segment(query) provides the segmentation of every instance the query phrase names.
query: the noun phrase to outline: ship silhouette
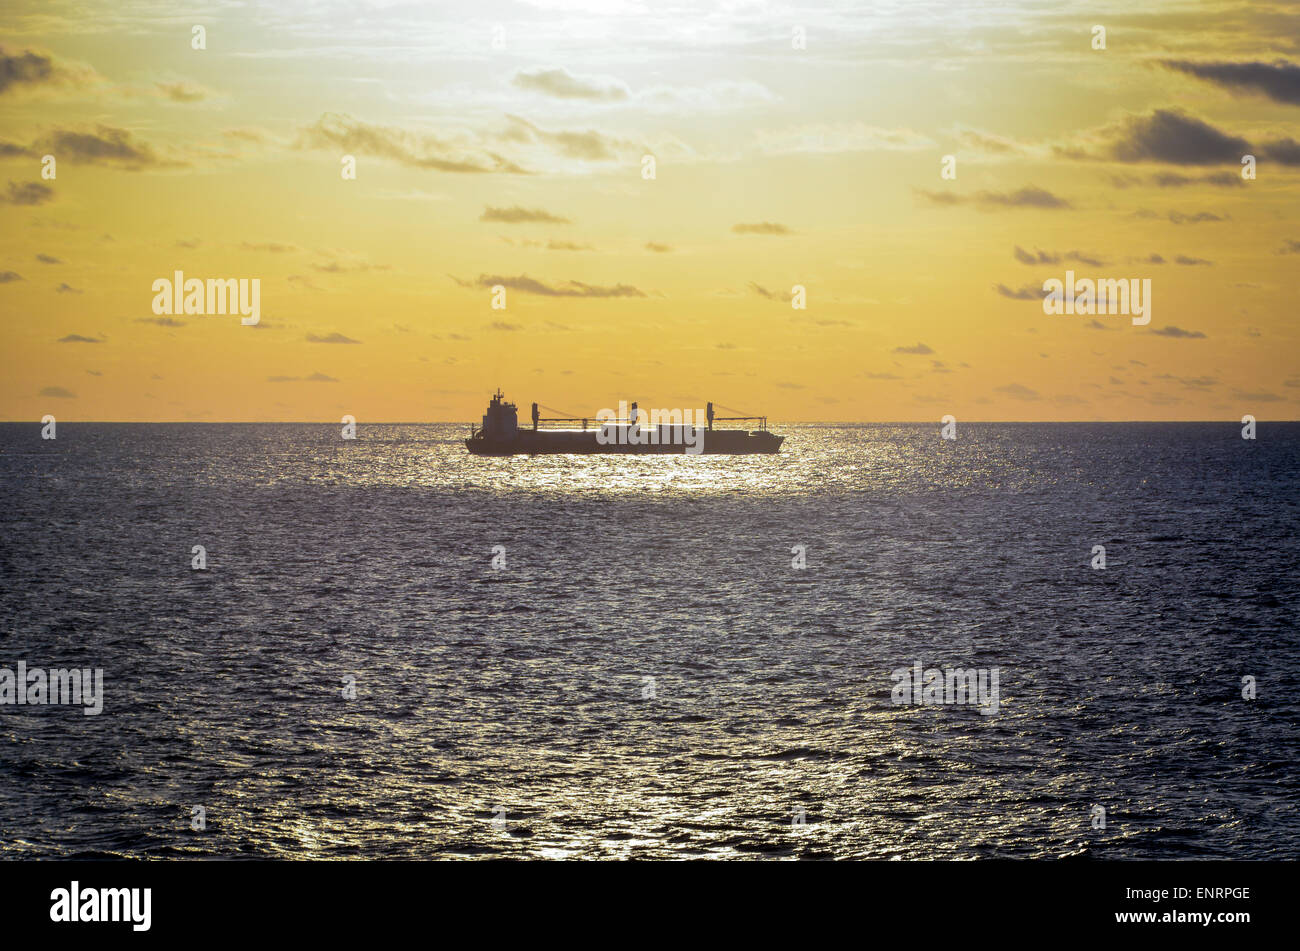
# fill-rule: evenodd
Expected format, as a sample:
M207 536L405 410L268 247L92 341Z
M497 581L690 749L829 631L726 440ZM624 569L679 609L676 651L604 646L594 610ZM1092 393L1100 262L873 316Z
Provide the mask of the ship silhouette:
M532 403L532 428L520 428L516 404L505 401L503 393L499 390L492 397L479 427L473 428L464 445L475 455L558 454L770 454L778 452L785 437L768 431L766 417L715 417L712 402L707 404L706 425L692 423L679 413L670 414L670 421L655 423L632 402L626 418L602 412L596 419L564 416L541 418L539 403ZM756 429L721 429L713 427L715 422L756 422Z

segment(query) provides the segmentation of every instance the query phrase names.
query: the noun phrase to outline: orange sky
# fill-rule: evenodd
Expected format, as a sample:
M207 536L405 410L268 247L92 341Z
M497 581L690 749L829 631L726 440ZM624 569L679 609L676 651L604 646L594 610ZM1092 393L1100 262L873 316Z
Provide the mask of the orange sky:
M567 2L199 4L176 14L155 3L17 1L0 12L0 310L6 331L0 419L334 421L347 412L363 422L478 419L492 389L582 415L635 398L644 407L698 407L706 400L783 420L1070 420L1296 418L1300 389L1294 304L1300 251L1300 7L1258 2L1048 4L1021 2L838 4ZM1078 277L1151 280L1151 322L1044 314L1043 281ZM261 324L244 327L237 315L156 315L152 283L180 269L187 277L260 280ZM1257 178L1242 180L1241 155L1256 156ZM956 180L941 178L943 156L956 156ZM790 306L793 286L806 287L807 309ZM1106 26L1106 49L1093 49L1092 26ZM205 27L206 50L192 48L193 26ZM492 309L492 286L505 287L505 309ZM356 158L356 180L341 176L346 155ZM42 178L43 156L55 156L55 178Z

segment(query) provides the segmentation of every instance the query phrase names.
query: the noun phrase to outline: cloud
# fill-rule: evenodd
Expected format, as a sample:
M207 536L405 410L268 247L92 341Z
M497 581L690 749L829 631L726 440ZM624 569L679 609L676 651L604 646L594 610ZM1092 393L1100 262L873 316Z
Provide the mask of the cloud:
M517 73L511 83L518 88L536 92L555 98L614 102L628 99L629 92L626 86L616 80L604 81L593 78L582 78L574 76L562 68Z
M65 282L61 282L55 289L57 293L72 293L79 294L83 292L81 290L70 285Z
M1292 105L1300 105L1300 67L1280 59L1272 63L1255 61L1243 62L1193 62L1182 60L1167 60L1162 63L1167 68L1184 73L1225 88L1234 93L1260 93L1277 102Z
M543 209L529 209L517 205L503 208L488 206L479 218L479 221L507 223L535 223L567 224L571 223L570 219L555 215Z
M1173 325L1169 325L1159 329L1154 329L1149 332L1158 335L1172 338L1191 339L1204 339L1207 335L1198 331L1188 331Z
M880 373L875 373L869 372L865 374L867 379L882 380L899 380L903 379L902 377L888 372Z
M990 133L972 129L962 129L958 134L958 141L963 149L997 155L1014 154L1022 154L1025 150L1023 146L1013 140Z
M333 332L326 335L309 334L305 337L308 342L328 344L358 344L361 342L350 338L338 332Z
M374 270L385 271L390 269L390 265L373 265L363 260L353 258L345 261L331 260L324 264L312 264L311 267L318 272L336 274L356 272L366 272Z
M337 379L320 372L315 372L306 377L288 376L280 375L267 377L267 382L277 383L296 382L312 382L335 383L339 382Z
M1170 374L1160 374L1155 378L1178 383L1183 386L1194 389L1204 389L1218 385L1219 381L1213 377L1194 377L1190 378L1177 376Z
M86 67L70 65L57 60L49 54L28 49L20 53L11 53L0 45L0 96L20 89L56 86L81 86L91 83L98 78L94 71Z
M646 250L655 253L670 253L674 250L672 246L665 244L654 242L648 242L644 245Z
M1044 292L1040 287L1033 285L1025 285L1017 289L1013 289L1001 283L995 283L994 288L999 295L1016 300L1043 300Z
M810 154L836 154L872 151L903 151L933 148L935 143L927 137L908 129L885 129L855 121L849 122L814 124L773 131L761 131L757 134L759 151L769 155Z
M1026 251L1017 245L1013 251L1015 258L1022 263L1029 265L1054 265L1060 263L1062 257L1058 254L1051 253L1036 249L1033 253Z
M545 130L515 115L507 115L508 128L501 137L504 141L522 145L540 144L564 157L589 162L615 161L620 155L626 156L633 155L639 157L650 150L643 145L601 134L595 130L575 131L568 130L558 131Z
M1275 402L1282 401L1284 398L1270 392L1264 391L1260 391L1248 392L1237 389L1233 391L1233 396L1238 399L1254 402Z
M488 329L507 332L517 331L523 329L521 325L508 323L508 322L498 320L492 322L488 325Z
M269 253L292 253L301 250L298 246L292 244L275 242L269 242L253 243L245 241L241 243L241 248L245 250Z
M1187 166L1225 164L1239 165L1243 155L1254 154L1284 165L1300 165L1300 144L1290 137L1260 142L1253 146L1244 138L1221 131L1203 120L1176 109L1158 109L1146 116L1129 116L1119 124L1091 134L1092 150L1076 147L1056 147L1056 153L1065 157L1079 159L1106 159L1126 163L1152 162ZM1156 177L1155 183L1163 188L1198 183L1225 185L1229 179L1223 177L1206 176L1200 179L1186 179L1176 176Z
M1040 394L1034 390L1017 383L1013 383L995 388L997 392L1003 393L1015 399L1025 401L1035 401L1041 398Z
M48 386L39 391L38 395L44 397L67 399L73 399L77 398L77 394L61 386Z
M158 316L154 317L137 318L137 322L146 323L168 328L176 328L186 326L185 322L169 316Z
M0 196L0 203L27 206L39 205L52 200L54 196L54 188L37 181L18 183L9 181L7 191Z
M61 260L55 257L43 253L39 253L34 257L38 262L53 265L63 264Z
M1177 255L1174 260L1176 264L1186 266L1212 266L1213 262L1206 259L1187 256L1185 255Z
M1037 248L1031 253L1016 245L1013 252L1017 260L1028 265L1055 265L1065 261L1072 261L1096 267L1105 266L1105 262L1098 257L1076 250L1071 250L1065 253L1047 252Z
M1196 176L1189 176L1171 172L1163 172L1154 174L1151 178L1151 183L1161 188L1182 187L1205 184L1217 187L1237 187L1244 186L1245 181L1238 172L1223 171Z
M1149 116L1132 116L1127 119L1110 149L1112 157L1121 162L1136 162L1153 161L1184 165L1198 165L1240 162L1241 156L1253 150L1244 139L1224 133L1203 121L1176 110L1158 109Z
M1300 142L1290 138L1283 138L1264 144L1261 148L1261 154L1266 158L1283 165L1291 166L1300 165Z
M611 286L590 285L574 280L569 280L558 286L551 286L525 275L512 277L480 275L475 282L467 282L456 279L461 286L475 286L489 288L500 285L521 292L540 296L586 298L622 298L647 296L644 292L633 286L622 284Z
M103 342L102 340L77 334L69 334L56 341L60 343L77 343L98 344Z
M297 144L299 148L320 149L368 155L390 160L406 166L452 173L493 173L526 174L525 170L500 154L463 139L443 138L429 134L362 122L344 114L325 113L314 125L302 129Z
M149 144L135 140L131 132L122 129L100 125L92 132L67 129L53 130L33 145L38 150L55 154L61 159L77 164L100 165L135 171L147 168L180 166L185 163L161 159Z
M1276 252L1278 254L1300 254L1300 240L1286 239L1283 247Z
M189 103L201 101L207 98L211 95L210 91L199 85L185 81L177 81L168 83L155 83L155 87L163 97L173 102L184 103Z
M957 205L970 203L985 211L1007 208L1067 209L1072 207L1070 202L1039 187L1031 185L1009 193L982 191L973 196L964 196L949 192L932 192L921 189L917 191L936 205Z
M22 276L16 272L8 270L4 271L0 271L0 284L14 282L23 280Z
M1041 188L1034 186L1029 186L1008 194L991 192L980 192L976 199L981 203L1011 207L1061 208L1071 207L1069 202Z
M918 342L915 346L908 347L906 346L898 346L892 351L899 354L920 355L927 355L935 353L933 349L923 343Z
M1185 213L1177 211L1170 211L1164 214L1148 209L1143 208L1134 212L1132 217L1144 219L1157 219L1164 218L1175 225L1211 222L1220 222L1228 220L1227 216L1223 216L1209 212Z
M773 292L754 282L750 282L748 286L754 293L766 299L783 303L788 302L789 298Z
M733 225L731 230L737 234L778 235L786 235L794 233L786 225L767 221L753 223L740 223Z

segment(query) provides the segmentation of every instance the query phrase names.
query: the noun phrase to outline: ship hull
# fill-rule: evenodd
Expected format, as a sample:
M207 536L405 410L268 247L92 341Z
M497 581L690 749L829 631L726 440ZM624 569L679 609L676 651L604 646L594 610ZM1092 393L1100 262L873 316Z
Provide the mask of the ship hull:
M466 448L475 455L494 456L552 454L728 454L773 454L778 452L785 438L765 431L709 430L698 433L699 441L692 446L682 439L640 443L622 439L600 442L595 430L575 431L517 430L511 437L489 438L480 434L465 440Z

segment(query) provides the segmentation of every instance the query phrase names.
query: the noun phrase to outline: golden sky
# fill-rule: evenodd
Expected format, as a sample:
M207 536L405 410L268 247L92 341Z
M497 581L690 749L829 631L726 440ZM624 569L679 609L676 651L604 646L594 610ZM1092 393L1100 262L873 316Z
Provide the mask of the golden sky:
M1300 390L1295 303L1300 257L1300 5L1277 2L1000 2L768 3L735 0L198 3L7 0L0 15L0 306L5 332L0 418L79 420L477 420L492 390L582 415L634 398L644 407L699 407L707 400L781 420L1089 420L1296 419ZM1151 280L1151 320L1044 314L1042 282L1070 271L1082 278ZM193 279L259 279L261 323L245 327L237 315L155 314L153 283L178 271ZM806 288L806 309L790 306L794 286ZM1245 154L1256 156L1256 178L1242 178ZM956 179L942 178L944 156L955 156ZM493 286L505 287L505 309L493 309Z

